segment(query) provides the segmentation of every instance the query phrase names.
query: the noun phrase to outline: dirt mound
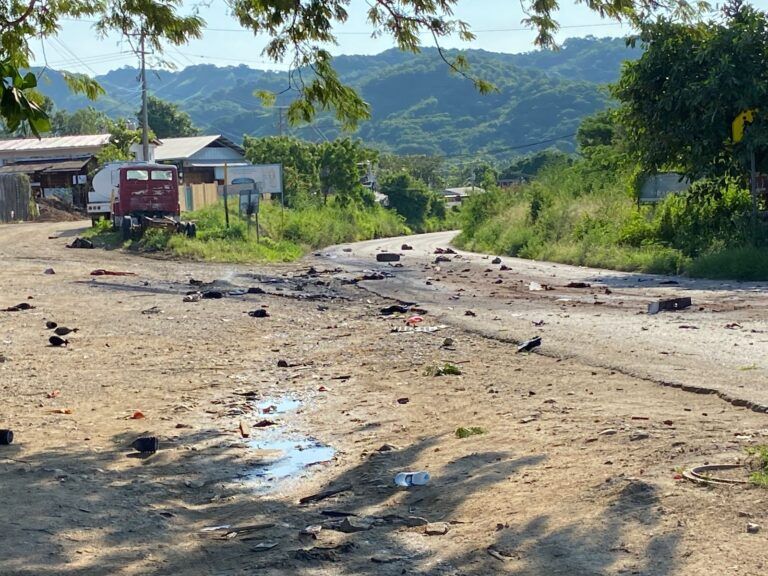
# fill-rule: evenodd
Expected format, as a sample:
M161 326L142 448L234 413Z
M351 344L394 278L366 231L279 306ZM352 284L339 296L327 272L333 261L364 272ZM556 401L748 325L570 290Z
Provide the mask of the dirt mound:
M40 215L36 220L43 222L55 222L76 221L88 218L87 214L73 207L68 205L57 198L42 198L38 199L37 203L39 207Z

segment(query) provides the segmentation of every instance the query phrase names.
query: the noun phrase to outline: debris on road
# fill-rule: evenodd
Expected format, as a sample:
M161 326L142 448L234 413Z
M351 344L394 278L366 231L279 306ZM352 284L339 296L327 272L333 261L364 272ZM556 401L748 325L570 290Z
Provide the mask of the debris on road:
M114 271L103 269L96 269L89 274L92 276L132 276L137 274L133 272Z
M747 533L754 534L758 533L759 532L761 527L759 524L753 523L747 523L746 528Z
M431 536L439 535L443 535L447 533L450 529L450 525L446 522L429 523L425 528L425 534Z
M142 453L153 453L159 451L159 438L152 436L146 437L140 437L134 440L129 446L136 451Z
M650 435L647 431L641 430L634 430L630 435L630 441L635 441L647 439L651 436Z
M454 345L454 339L449 337L448 337L443 340L443 342L441 346L444 348L452 348Z
M418 315L414 315L405 320L405 324L408 326L415 326L423 322L424 318L423 317Z
M130 419L136 420L141 419L145 419L145 415L141 411L137 410L130 416Z
M94 247L93 242L89 240L77 237L72 243L66 246L67 248L80 249L93 249Z
M570 282L564 286L567 288L577 288L581 289L586 288L590 288L591 284L590 283L582 282Z
M251 430L249 425L246 421L242 420L240 420L239 425L239 431L241 435L241 437L245 438L249 438L251 434Z
M385 253L380 253L376 255L376 260L379 262L395 262L399 261L401 256L395 253L391 253L383 252Z
M59 336L65 336L71 333L79 332L79 328L73 328L71 329L67 327L61 326L59 326L54 329L54 333Z
M425 375L439 377L437 376L452 375L461 375L462 371L456 365L450 364L446 364L441 367L431 366L427 366L425 370Z
M541 284L537 282L533 281L528 284L528 287L529 291L541 291L545 290L545 287Z
M269 427L273 426L277 424L277 422L270 420L264 419L252 425L255 428L260 428Z
M464 314L464 316L472 317L476 317L477 315L474 311L470 310L466 310Z
M451 258L445 255L439 255L434 259L434 263L449 262L451 262Z
M404 333L412 332L429 333L433 333L443 329L447 328L447 325L437 325L435 326L399 326L391 328L391 332Z
M485 429L481 427L460 427L456 429L455 434L457 438L462 439L475 435L481 435L486 433Z
M211 290L203 292L201 297L204 299L221 299L224 297L224 293L220 291L216 290Z
M255 318L265 318L270 316L267 310L262 308L260 308L247 312L248 315Z
M402 397L397 399L397 403L403 405L409 403L410 399L407 397Z
M9 445L13 442L14 434L12 430L6 429L0 429L0 445Z
M664 311L675 311L685 309L692 305L692 301L690 297L683 297L679 298L667 299L649 303L647 313L652 315Z
M47 321L46 324L46 329L48 329L50 330L55 328L59 325L55 322L51 321Z
M163 312L163 311L160 307L156 306L153 306L149 308L141 311L141 314L146 315L150 315L159 314Z
M540 346L542 342L541 336L536 336L522 343L517 347L517 352L530 352L535 348Z
M65 339L61 338L57 336L50 336L49 341L50 345L56 347L62 347L60 346L66 347L69 343L69 341Z
M385 307L380 310L380 315L391 315L397 313L406 313L410 311L410 306L396 304Z
M52 268L46 268L43 273L47 275L52 275L56 274L54 269Z
M186 303L195 302L199 302L202 298L202 293L198 292L194 292L186 295L183 297L182 301Z
M394 478L394 483L398 486L405 487L426 485L431 478L429 473L425 471L419 471L415 472L399 472Z
M500 257L496 257L491 260L492 265L493 264L501 264L502 262L501 258Z
M24 302L23 302L16 305L8 307L4 309L0 310L4 312L14 312L34 309L36 307Z
M303 497L299 500L299 504L306 504L321 501L341 493L352 490L352 484L346 484L339 487L328 489L312 495Z
M402 244L401 249L401 250L405 251L409 250L413 250L413 247L410 245L406 244Z
M434 254L456 254L455 250L449 247L447 248L436 247L434 251Z

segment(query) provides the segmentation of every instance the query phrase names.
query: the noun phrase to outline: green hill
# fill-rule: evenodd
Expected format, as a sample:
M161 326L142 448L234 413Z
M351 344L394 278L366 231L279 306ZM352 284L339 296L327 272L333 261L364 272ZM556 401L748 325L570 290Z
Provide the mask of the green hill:
M361 124L356 135L370 145L403 154L425 153L452 156L483 153L507 155L518 147L523 152L554 146L566 151L574 150L573 135L582 117L606 106L608 98L602 84L617 79L622 61L639 56L639 51L627 48L623 39L569 39L560 51L537 51L521 54L506 54L475 50L464 51L473 74L493 82L499 92L480 96L470 82L451 73L432 48L417 54L407 54L394 49L372 56L340 56L334 61L343 79L357 88L371 105L372 119ZM161 98L178 103L205 132L224 134L239 141L243 134L270 135L278 133L277 110L263 108L253 93L257 90L282 91L289 83L287 73L252 69L244 65L223 67L205 64L174 71L161 70L149 72L150 92ZM133 116L140 105L136 69L126 67L96 77L108 93L93 105L113 116ZM40 89L52 98L59 109L73 110L90 104L83 97L69 93L56 71L45 71ZM321 115L312 126L286 127L287 132L311 140L336 137L340 131L330 115ZM290 93L279 97L278 106L290 103ZM541 141L539 146L526 146Z

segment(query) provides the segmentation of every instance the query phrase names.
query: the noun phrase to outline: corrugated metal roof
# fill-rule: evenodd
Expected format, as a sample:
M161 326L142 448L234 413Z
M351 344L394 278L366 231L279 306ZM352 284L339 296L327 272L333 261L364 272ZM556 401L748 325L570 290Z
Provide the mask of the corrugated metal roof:
M89 162L90 158L87 159L67 160L27 163L11 164L0 166L0 174L23 173L29 174L43 172L51 173L54 172L70 172L79 171Z
M5 140L0 140L0 152L14 151L25 152L40 151L71 148L83 148L96 147L105 145L110 141L111 134L98 134L96 135L66 136L36 139L38 138L29 138Z
M202 149L218 141L222 145L237 151L241 156L244 152L243 149L230 140L220 135L210 135L206 136L201 136L163 139L160 146L155 149L155 160L160 161L181 160L189 158Z

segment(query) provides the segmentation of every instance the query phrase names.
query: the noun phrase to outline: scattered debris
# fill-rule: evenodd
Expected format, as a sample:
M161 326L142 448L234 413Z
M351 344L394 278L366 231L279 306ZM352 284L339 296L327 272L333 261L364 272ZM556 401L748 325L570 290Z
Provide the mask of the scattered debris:
M6 312L14 312L28 310L35 309L35 307L25 302L23 302L16 305L8 307L4 309L0 310Z
M591 283L581 282L569 282L569 283L565 285L565 287L570 288L577 288L582 289L591 287Z
M692 325L687 325L683 324L678 326L679 329L699 329L698 326Z
M455 434L457 438L462 439L475 435L481 435L486 433L485 429L481 427L460 427L456 429Z
M71 333L79 332L79 328L73 328L71 329L67 327L61 326L59 326L54 329L54 333L59 336L65 336Z
M501 271L506 271L511 270L509 269L511 268L504 264L502 264L499 269Z
M247 314L251 317L258 318L265 318L270 316L270 315L266 309L260 308L248 312Z
M67 248L80 249L93 249L94 247L93 243L89 240L77 237L72 243L66 246Z
M114 271L103 269L96 269L89 274L92 276L129 276L136 275L136 273L130 272L118 271Z
M58 347L64 346L65 348L69 343L69 341L65 339L61 338L57 336L52 336L49 338L49 342L51 346Z
M136 451L142 453L153 453L159 451L159 441L157 437L151 436L146 437L140 437L134 440L129 446Z
M188 294L183 297L183 302L199 302L202 298L202 293L198 292L195 292Z
M139 419L145 419L145 415L140 411L136 410L131 416L130 419L136 420Z
M54 390L46 394L46 398L51 399L59 397L61 392L57 389Z
M746 528L747 533L754 534L758 533L759 532L761 527L759 524L753 523L747 523Z
M439 522L426 525L425 530L425 534L430 536L439 535L443 535L447 533L450 529L450 525L446 522Z
M328 498L344 492L352 490L352 484L347 484L336 488L328 489L319 493L304 497L302 497L299 501L300 504L305 504L322 501Z
M535 421L539 418L536 416L529 416L522 418L520 421L521 424L527 424Z
M322 515L335 518L354 517L358 516L356 513L336 510L323 510L319 513Z
M373 272L371 273L365 274L359 277L358 280L363 281L385 280L386 276L385 275L377 272Z
M531 291L541 291L545 290L544 286L537 282L533 281L528 284L528 290Z
M425 471L419 471L417 472L399 472L394 478L394 483L398 486L405 487L426 485L430 479L430 474Z
M726 329L741 329L742 327L743 326L738 323L735 322L727 324L725 326Z
M391 444L386 443L377 449L378 452L383 452L396 451L400 448L396 446Z
M443 340L442 347L445 348L452 348L454 345L454 339L449 337L448 337Z
M680 298L677 298L662 300L655 302L649 303L647 313L650 314L655 314L662 311L675 311L685 309L692 305L692 301L690 297L684 297Z
M388 253L380 253L376 255L376 260L379 262L396 262L400 260L400 255L395 253Z
M401 250L405 251L409 250L413 250L413 247L410 245L406 244L402 244L401 249Z
M253 425L254 428L261 428L273 426L277 424L276 422L271 420L263 419Z
M324 561L336 562L339 561L339 554L351 552L355 547L354 543L350 542L346 542L337 546L329 547L316 547L309 549L299 549L294 552L294 558L301 561L311 562Z
M13 442L14 434L12 430L6 429L0 429L0 445L9 445Z
M410 307L408 306L396 304L385 307L380 310L380 315L391 315L397 313L406 313L410 311Z
M421 316L415 315L406 319L405 324L408 326L415 326L423 322L424 320L425 319Z
M54 269L52 268L46 268L43 273L47 275L52 275L56 274Z
M614 435L618 433L618 429L609 428L605 429L598 433L598 436L603 436Z
M472 317L476 317L477 315L474 311L470 310L466 310L464 314L464 316Z
M397 403L403 405L409 403L410 399L407 397L402 397L397 399Z
M50 330L55 328L59 325L55 322L51 321L47 321L46 324L46 329L48 329Z
M288 368L289 366L288 362L286 360L282 359L280 359L279 361L278 359L277 366L279 368Z
M53 409L49 410L49 413L54 414L58 414L69 415L73 413L72 409L66 408L55 408L57 409Z
M430 376L458 375L462 375L462 371L456 366L452 364L446 364L442 367L432 366L427 366L425 369L425 375Z
M630 441L635 441L647 439L651 436L647 431L643 430L636 430L631 433L629 437Z
M493 264L501 264L502 262L501 258L500 257L496 257L490 262Z
M545 325L545 321L543 320L540 320L536 321L532 321L533 326L538 327L544 326Z
M220 291L216 290L209 290L211 291L206 291L202 293L201 297L204 299L221 299L224 297L224 293Z
M374 525L374 519L369 517L364 517L348 516L339 521L328 522L324 525L328 529L345 533L353 533L365 531L372 529Z
M682 476L691 481L702 484L739 484L744 485L749 484L749 480L745 479L743 480L728 478L723 478L712 475L712 472L740 469L745 467L740 464L715 464L707 465L697 466L683 472Z
M536 336L523 342L518 346L517 351L518 353L523 352L530 352L535 348L541 346L542 340L540 336Z
M403 333L408 332L412 332L433 333L448 327L445 325L438 325L434 326L403 326L393 327L390 332L399 332Z

